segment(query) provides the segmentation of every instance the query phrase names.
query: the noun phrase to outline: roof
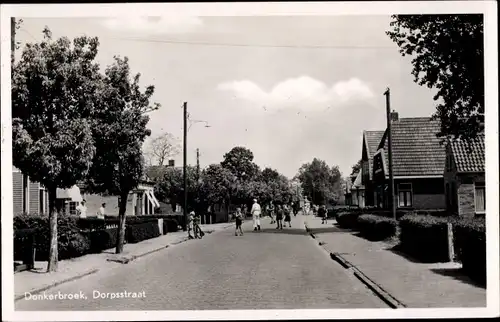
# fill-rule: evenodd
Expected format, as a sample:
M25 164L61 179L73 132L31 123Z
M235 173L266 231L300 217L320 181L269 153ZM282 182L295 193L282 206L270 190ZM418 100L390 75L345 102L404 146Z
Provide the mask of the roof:
M418 117L416 118L402 118L392 123L392 136L393 166L394 176L432 176L443 175L446 157L446 151L440 140L436 135L440 130L440 122L427 117ZM387 150L387 135L385 133L378 147ZM385 161L388 166L388 154L385 152Z
M485 150L484 135L482 135L469 142L462 140L456 140L450 141L451 151L453 155L456 166L458 172L485 172Z
M351 190L354 189L364 189L364 186L362 184L362 177L361 172L359 172L351 188Z
M369 175L369 179L372 180L373 174L373 155L377 152L379 143L380 143L384 135L385 131L364 131L363 136L364 134L364 140L366 143L368 155Z

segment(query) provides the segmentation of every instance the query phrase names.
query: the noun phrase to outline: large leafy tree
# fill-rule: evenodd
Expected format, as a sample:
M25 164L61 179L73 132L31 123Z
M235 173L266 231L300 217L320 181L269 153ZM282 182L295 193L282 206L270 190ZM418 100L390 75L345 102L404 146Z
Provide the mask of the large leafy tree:
M337 166L329 167L325 161L314 158L312 162L310 163L303 164L299 170L297 177L305 194L310 197L314 204L324 204L326 203L333 204L337 203L340 198L342 192L341 189L341 174Z
M223 167L219 164L212 164L202 171L202 189L206 197L206 199L210 204L223 203L228 203L231 196L232 190L234 189L235 179L232 173L227 169Z
M144 176L144 159L142 155L142 147L145 139L151 133L147 126L149 118L145 113L159 107L159 105L149 103L154 92L154 86L149 86L142 92L139 84L140 73L132 76L127 58L114 57L114 63L106 68L101 88L95 95L99 97L101 106L94 114L93 134L96 147L96 153L88 179L89 186L93 192L105 192L119 196L119 234L116 247L116 253L122 253L125 234L125 215L128 196L131 191L136 188Z
M438 136L443 137L462 137L467 140L475 137L482 128L484 120L484 53L483 30L483 14L455 14L453 15L395 15L390 25L392 30L387 31L388 36L400 47L400 53L404 56L413 56L413 74L417 83L438 90L434 98L438 102L434 116L441 121L441 130Z
M222 166L227 169L240 181L245 181L253 179L258 173L259 169L257 165L253 162L254 158L253 152L244 147L239 146L235 147L225 154L221 163Z
M265 168L261 173L259 177L260 181L264 183L267 188L267 193L264 198L263 202L267 203L271 201L278 203L288 203L292 201L293 191L288 179L284 175L280 174L277 170L269 168Z
M155 193L160 201L168 201L172 206L174 210L177 204L183 204L184 196L183 173L183 168L166 167L162 177L158 179L155 189ZM187 166L188 205L197 209L197 205L201 203L204 199L200 192L200 188L201 184L196 180L196 168L191 166Z
M98 65L95 61L98 45L98 38L79 37L71 41L67 38L52 39L51 32L46 27L42 43L27 44L23 50L21 60L13 66L12 81L13 164L33 180L41 183L48 191L49 197L50 247L47 271L56 271L58 258L57 239L57 224L56 193L57 188L69 188L85 177L91 165L95 152L91 123L92 113L99 106L95 94L100 86L101 79Z

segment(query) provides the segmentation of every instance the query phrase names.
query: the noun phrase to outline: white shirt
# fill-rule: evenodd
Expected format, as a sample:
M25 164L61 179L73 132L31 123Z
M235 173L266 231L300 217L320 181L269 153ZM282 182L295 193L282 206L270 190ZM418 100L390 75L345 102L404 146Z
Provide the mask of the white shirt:
M104 207L100 207L98 212L97 215L98 218L104 218L105 214L105 209Z
M77 213L78 215L79 213L80 218L86 218L87 214L87 207L84 205L81 204L76 207Z
M261 213L261 207L258 203L254 203L252 206L251 211L252 215L260 215Z

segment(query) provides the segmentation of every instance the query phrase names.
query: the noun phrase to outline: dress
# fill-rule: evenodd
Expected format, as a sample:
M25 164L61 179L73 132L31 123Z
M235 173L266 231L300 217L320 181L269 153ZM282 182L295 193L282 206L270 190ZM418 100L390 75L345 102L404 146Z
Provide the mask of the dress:
M289 211L286 211L285 217L284 221L287 222L291 222L291 218L290 213Z

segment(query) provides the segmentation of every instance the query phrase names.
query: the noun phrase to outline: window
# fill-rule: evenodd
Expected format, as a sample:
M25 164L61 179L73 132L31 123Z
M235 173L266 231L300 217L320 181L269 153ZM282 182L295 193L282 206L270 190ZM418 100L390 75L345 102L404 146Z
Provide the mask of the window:
M478 213L484 213L485 211L485 207L486 203L485 201L486 197L485 192L485 183L483 182L476 182L475 185L475 212Z
M76 208L79 203L78 202L74 202L72 201L70 202L69 203L69 214L72 215L76 215Z
M412 205L412 187L411 183L400 183L402 184L398 184L398 201L399 207L411 207Z

